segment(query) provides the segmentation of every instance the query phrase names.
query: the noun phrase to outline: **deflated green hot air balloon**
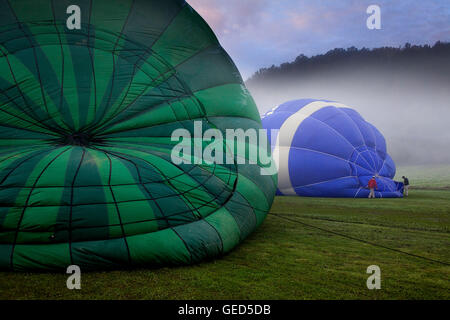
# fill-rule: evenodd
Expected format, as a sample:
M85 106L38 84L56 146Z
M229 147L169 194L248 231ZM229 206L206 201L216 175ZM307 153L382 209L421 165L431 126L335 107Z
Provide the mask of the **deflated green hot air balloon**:
M172 133L177 129L194 130L194 120L202 121L204 129L261 128L260 119L254 103L233 63L205 22L188 4L179 0L0 0L0 270L62 270L73 264L89 270L127 267L190 264L228 252L250 234L264 219L272 203L276 188L274 176L260 175L260 165L242 164L176 164L171 161Z

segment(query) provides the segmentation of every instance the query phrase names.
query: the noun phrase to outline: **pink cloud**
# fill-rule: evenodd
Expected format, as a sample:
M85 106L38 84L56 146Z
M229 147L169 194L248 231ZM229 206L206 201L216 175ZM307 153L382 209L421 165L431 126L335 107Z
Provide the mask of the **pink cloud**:
M289 19L291 24L298 30L302 30L310 27L311 23L311 19L308 15L301 13L292 12L290 13L289 14Z
M434 41L435 39L448 40L448 11L443 10L442 4L447 0L436 0L432 2L419 2L412 11L407 1L378 0L378 4L382 7L384 26L383 30L369 33L366 27L366 10L368 5L373 3L369 0L275 0L186 0L202 16L212 28L223 46L234 60L245 77L250 75L259 68L292 60L300 54L312 55L322 53L337 47L372 47L403 44L407 41L420 43Z
M219 32L223 30L225 26L226 19L223 11L217 6L213 5L211 0L190 0L189 3L208 23L213 29Z

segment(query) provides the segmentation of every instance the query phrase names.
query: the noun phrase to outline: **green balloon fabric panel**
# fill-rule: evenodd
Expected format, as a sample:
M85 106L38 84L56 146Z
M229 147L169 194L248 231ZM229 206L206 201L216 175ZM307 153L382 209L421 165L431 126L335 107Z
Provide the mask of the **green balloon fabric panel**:
M62 270L71 265L79 265L84 271L139 266L161 266L191 264L229 252L261 224L271 206L276 188L276 177L261 175L259 164L173 164L170 153L175 145L170 136L177 129L194 130L194 121L202 121L204 130L213 128L223 131L239 127L261 129L261 123L257 109L234 64L203 19L183 0L0 0L0 269L16 271L37 270ZM74 5L80 8L80 27L74 30L68 29L68 8Z

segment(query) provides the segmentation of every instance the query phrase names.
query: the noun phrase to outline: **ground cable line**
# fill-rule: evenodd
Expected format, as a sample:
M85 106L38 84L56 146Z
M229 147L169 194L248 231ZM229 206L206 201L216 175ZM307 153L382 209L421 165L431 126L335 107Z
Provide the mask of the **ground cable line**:
M429 261L430 262L436 263L448 266L450 266L449 263L438 260L433 259L418 255L406 252L400 250L385 246L368 241L340 233L319 227L315 226L287 217L282 214L276 213L270 213L269 214L288 221L304 225L305 226L323 231L329 233L353 240L367 244L377 247L383 248L388 250L407 255L417 258Z

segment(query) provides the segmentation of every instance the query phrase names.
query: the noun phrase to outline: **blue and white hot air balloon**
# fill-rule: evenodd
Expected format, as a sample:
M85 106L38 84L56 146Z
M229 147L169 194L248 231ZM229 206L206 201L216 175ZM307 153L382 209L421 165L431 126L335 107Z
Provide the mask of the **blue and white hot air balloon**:
M284 103L268 112L262 117L263 126L268 132L272 145L273 158L278 168L278 195L290 195L321 197L368 197L369 192L367 186L370 179L375 175L377 182L376 198L402 197L403 184L391 180L395 177L396 168L392 159L387 153L385 140L382 134L371 124L365 121L358 112L340 103L318 100L297 100Z

